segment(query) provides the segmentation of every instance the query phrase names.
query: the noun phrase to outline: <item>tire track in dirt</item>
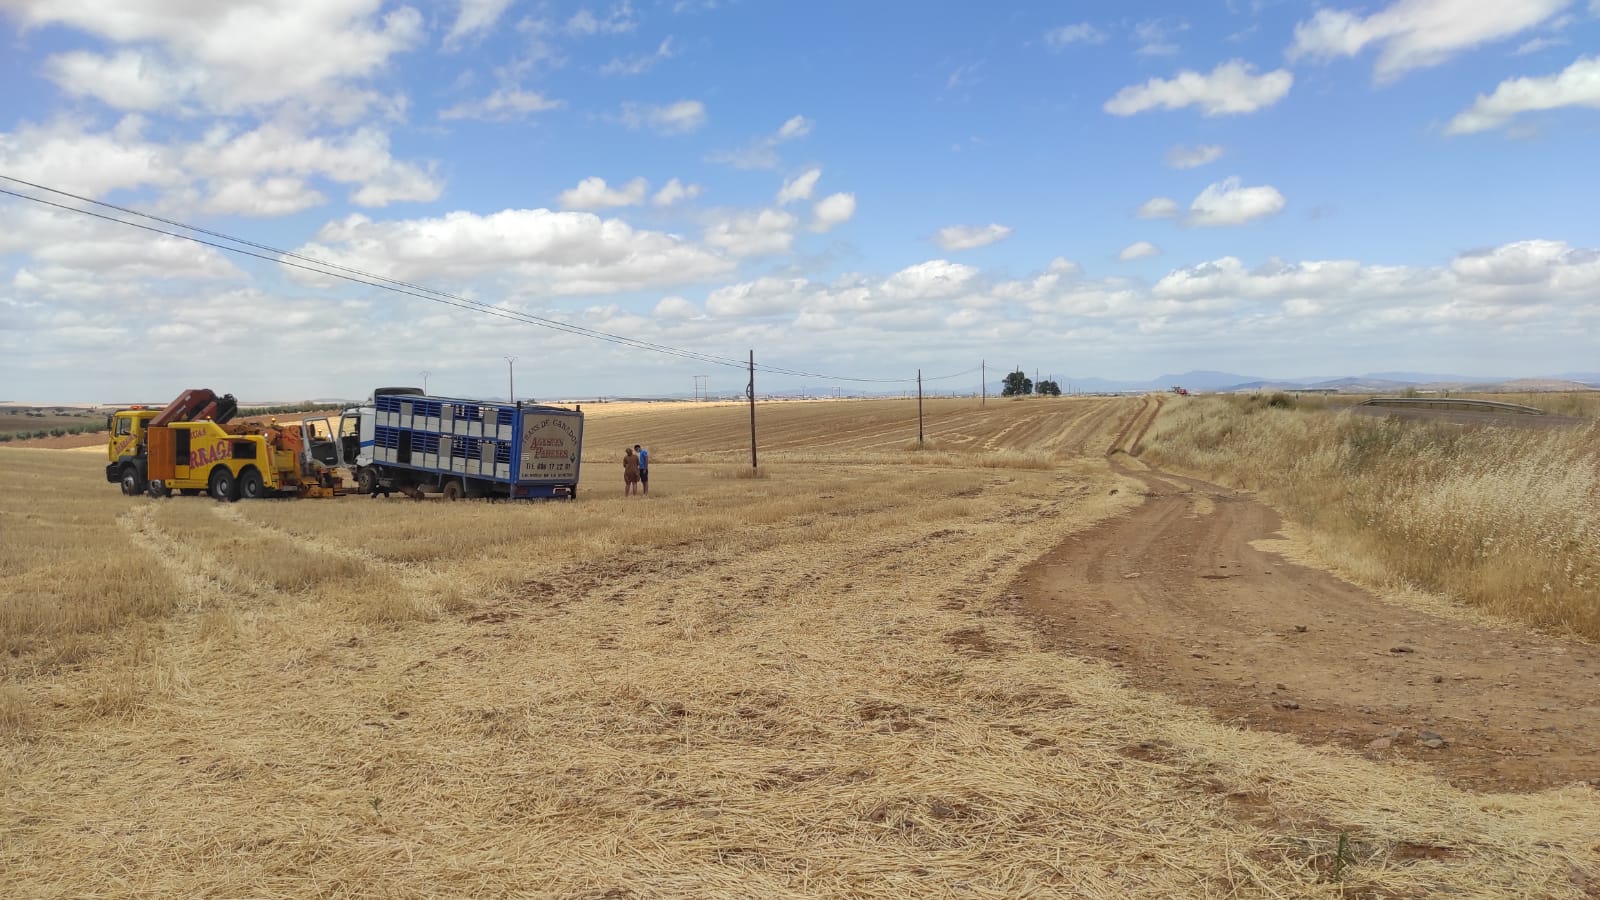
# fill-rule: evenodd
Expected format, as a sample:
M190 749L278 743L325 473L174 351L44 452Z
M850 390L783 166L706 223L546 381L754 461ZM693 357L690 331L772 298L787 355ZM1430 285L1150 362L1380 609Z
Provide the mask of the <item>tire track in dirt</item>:
M1121 425L1112 443L1105 452L1105 456L1112 456L1119 451L1128 452L1127 438L1140 421L1149 404L1149 399L1145 397L1140 397L1138 406Z
M243 593L253 595L255 591L248 586L232 585L215 573L226 570L220 561L168 533L155 519L158 500L137 506L117 518L116 522L134 544L146 550L149 556L172 577L179 586L184 600L178 606L185 611L194 611L215 602L215 598Z
M1322 571L1294 564L1251 545L1276 533L1281 521L1272 510L1244 495L1207 482L1113 466L1147 485L1147 501L1131 512L1073 536L1025 569L1016 582L1024 607L1050 641L1071 652L1111 660L1135 683L1211 709L1224 721L1296 735L1309 742L1339 745L1380 758L1400 757L1431 767L1453 783L1475 789L1535 789L1586 781L1600 786L1600 705L1592 687L1600 681L1600 647L1519 630L1497 630L1391 603ZM1440 735L1443 746L1428 746L1424 731Z
M1143 441L1146 435L1157 419L1164 404L1164 398L1156 397L1152 408L1140 427L1132 441L1128 453L1137 456L1141 454L1143 449Z
M1125 402L1119 399L1096 401L1091 410L1077 420L1063 443L1064 452L1079 456L1097 455L1089 452L1088 447L1105 429L1106 423L1112 419Z

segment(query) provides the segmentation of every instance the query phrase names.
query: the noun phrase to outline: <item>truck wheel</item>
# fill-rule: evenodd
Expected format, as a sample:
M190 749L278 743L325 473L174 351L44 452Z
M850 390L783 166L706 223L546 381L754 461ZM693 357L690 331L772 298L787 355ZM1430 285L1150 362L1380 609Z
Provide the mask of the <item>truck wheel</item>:
M140 477L136 467L129 465L122 469L120 482L122 493L128 496L137 496L144 492L147 486Z
M265 494L263 479L259 472L254 469L248 469L241 474L238 480L237 487L240 498L253 500L262 498Z
M215 499L222 502L232 502L238 500L238 485L231 471L225 468L217 468L209 480L208 494Z
M364 468L357 473L357 484L358 492L362 494L372 494L376 492L379 484L379 477L374 469Z
M148 483L147 494L154 499L163 499L171 496L172 491L164 485L162 481L158 480L153 480Z
M453 502L462 499L464 495L464 491L461 482L453 480L444 485L442 489L442 496L444 500Z

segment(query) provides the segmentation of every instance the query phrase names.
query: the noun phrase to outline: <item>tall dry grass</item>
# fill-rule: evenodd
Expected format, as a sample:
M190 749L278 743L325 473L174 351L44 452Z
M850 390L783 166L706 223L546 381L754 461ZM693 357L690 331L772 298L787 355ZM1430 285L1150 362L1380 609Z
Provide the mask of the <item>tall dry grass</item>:
M1261 492L1269 501L1322 536L1343 566L1372 580L1403 583L1549 629L1600 639L1600 429L1529 430L1507 427L1469 429L1434 423L1354 416L1300 404L1282 394L1251 397L1202 398L1170 406L1147 438L1148 455L1160 464L1189 470Z

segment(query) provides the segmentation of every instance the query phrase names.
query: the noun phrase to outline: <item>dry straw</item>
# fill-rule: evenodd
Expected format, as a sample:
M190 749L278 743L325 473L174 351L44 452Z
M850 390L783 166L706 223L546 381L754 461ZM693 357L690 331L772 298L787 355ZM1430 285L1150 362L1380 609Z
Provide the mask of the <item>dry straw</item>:
M119 604L119 620L91 623L80 658L63 663L50 654L70 624L33 616L12 641L1 696L0 892L10 896L266 896L883 897L1577 896L1595 869L1600 806L1587 788L1511 797L1463 793L1422 771L1225 727L1198 711L1126 687L1111 669L1045 649L1012 610L1011 578L1043 549L1138 500L1100 459L1121 423L1113 401L936 405L934 423L949 464L925 465L905 452L906 405L796 404L762 409L773 433L790 436L775 478L720 479L740 409L596 415L593 432L618 446L636 434L659 455L650 500L623 499L608 470L575 504L524 505L367 500L219 505L203 499L129 500L100 482L94 460L0 449L8 479L53 484L53 493L0 493L7 605L102 552L157 580L164 602ZM1051 467L986 467L982 457L996 451L1052 454ZM24 522L58 536L17 548L8 539ZM92 586L108 599L124 589L101 572Z

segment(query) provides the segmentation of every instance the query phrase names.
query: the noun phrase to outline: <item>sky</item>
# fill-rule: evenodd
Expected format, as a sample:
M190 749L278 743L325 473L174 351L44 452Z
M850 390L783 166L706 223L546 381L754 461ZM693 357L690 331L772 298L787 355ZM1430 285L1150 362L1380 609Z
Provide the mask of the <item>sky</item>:
M754 351L759 391L894 391L923 371L931 390L976 391L983 361L993 383L1014 366L1052 376L1142 379L1200 368L1283 378L1403 370L1503 377L1595 372L1600 312L1600 0L1445 0L1032 3L725 0L0 0L0 177L0 189L237 247L180 225L252 242L254 257L0 194L0 401L158 401L200 385L254 399L361 398L377 385L418 384L455 396L505 396L511 356L522 397L654 396L744 391L742 363ZM283 264L310 260L412 285L401 293ZM89 204L87 199L163 218L176 226ZM570 323L586 335L531 323Z

